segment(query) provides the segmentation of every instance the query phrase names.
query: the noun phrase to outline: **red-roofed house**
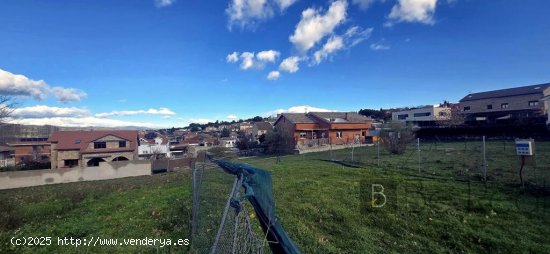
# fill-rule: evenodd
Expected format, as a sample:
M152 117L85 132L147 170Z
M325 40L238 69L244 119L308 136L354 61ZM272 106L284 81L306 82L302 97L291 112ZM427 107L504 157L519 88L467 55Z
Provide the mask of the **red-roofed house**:
M289 139L294 140L295 144L299 146L330 144L361 144L365 142L368 132L371 127L372 120L355 112L312 112L308 113L282 113L275 122L274 127L286 135Z
M98 166L100 162L110 161L137 160L137 152L139 144L137 131L122 131L115 130L111 131L62 131L54 133L49 140L51 143L51 162L52 168L59 168L81 166Z
M43 141L23 141L11 143L7 144L14 149L14 154L15 164L18 164L24 161L25 159L43 161L48 161L50 158L50 146L49 142L45 141L45 137Z

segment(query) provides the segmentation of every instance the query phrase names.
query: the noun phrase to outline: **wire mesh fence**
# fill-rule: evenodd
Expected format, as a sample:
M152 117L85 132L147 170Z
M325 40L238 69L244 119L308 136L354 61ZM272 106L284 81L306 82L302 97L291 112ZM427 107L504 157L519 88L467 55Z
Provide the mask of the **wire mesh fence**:
M248 202L241 202L235 205L234 200L237 200L242 194L241 179L225 172L217 165L204 160L195 164L193 168L193 199L192 222L192 252L198 253L269 253L269 247L262 235L260 227L253 219L255 216L252 208Z
M441 178L468 181L493 182L512 184L518 184L520 180L521 157L516 154L515 139L510 137L499 137L485 138L481 136L469 136L459 140L447 141L436 138L430 139L415 139L413 143L407 144L402 154L392 154L385 147L383 143L377 143L367 146L359 146L349 145L344 149L332 149L319 153L312 153L300 155L305 159L315 159L331 161L345 167L366 167L384 170L397 170L415 176ZM526 157L526 162L523 177L528 185L535 186L546 186L550 184L550 141L534 140L535 144L534 155Z

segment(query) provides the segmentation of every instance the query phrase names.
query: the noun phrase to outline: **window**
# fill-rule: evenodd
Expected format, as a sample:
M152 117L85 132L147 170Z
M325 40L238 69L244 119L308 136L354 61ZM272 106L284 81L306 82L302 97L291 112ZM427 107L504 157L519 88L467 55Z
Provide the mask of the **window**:
M491 108L492 110L492 104L488 104L486 107L486 109L490 110Z
M361 135L364 137L366 136L366 131L362 131Z
M432 114L429 112L426 112L422 113L416 113L415 112L414 117L422 117L429 116Z
M439 111L439 116L447 116L447 112L445 111L441 111L440 113Z
M64 166L67 167L73 167L78 166L78 160L76 159L71 159L67 160L64 160Z
M539 103L538 101L529 101L528 105L530 106L528 107L536 107L540 104Z
M298 135L300 135L300 138L306 138L307 135L306 132L302 132Z
M119 141L119 148L123 148L126 147L126 141Z
M342 131L337 131L336 134L337 139L338 138L342 138Z
M408 114L402 114L398 115L398 120L406 120L408 116Z
M508 103L502 103L501 105L501 109L507 109L509 107Z
M106 148L106 142L94 142L94 149L99 149Z
M75 142L75 144L80 144L81 142L81 140L80 139L76 139Z
M470 110L470 106L466 106L462 109L465 111L469 111Z

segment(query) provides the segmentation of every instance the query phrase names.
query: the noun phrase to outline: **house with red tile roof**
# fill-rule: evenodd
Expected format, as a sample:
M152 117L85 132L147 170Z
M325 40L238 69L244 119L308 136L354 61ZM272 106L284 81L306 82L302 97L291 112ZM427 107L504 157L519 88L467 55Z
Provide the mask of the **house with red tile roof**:
M361 144L365 142L367 136L373 120L355 112L312 112L308 113L281 113L273 126L289 139L294 141L295 145L300 146L315 146L327 144Z
M65 131L55 132L48 140L51 144L51 162L52 168L98 166L100 162L116 161L133 160L137 160L138 156L137 154L139 144L138 131L116 130L105 130L103 131Z
M19 164L25 160L30 160L46 162L50 160L50 143L44 140L31 140L27 141L23 139L23 140L19 142L7 143L14 151L13 156L14 154L14 160L15 164Z

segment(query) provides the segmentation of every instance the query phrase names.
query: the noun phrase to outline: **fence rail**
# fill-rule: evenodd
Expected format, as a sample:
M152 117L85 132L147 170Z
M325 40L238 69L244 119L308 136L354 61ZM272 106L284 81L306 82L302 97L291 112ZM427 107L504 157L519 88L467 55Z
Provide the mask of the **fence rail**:
M376 143L372 146L363 146L345 147L348 149L338 149L334 145L328 149L314 153L309 153L302 158L306 159L327 159L366 168L375 168L389 171L394 170L404 172L411 175L423 177L432 177L458 180L500 183L516 185L520 183L520 177L521 157L517 155L514 137L506 137L500 138L492 137L483 139L483 136L469 136L460 141L444 141L436 139L417 139L407 145L402 154L391 154L382 143ZM534 156L527 156L523 176L528 185L541 187L550 185L550 142L545 140L535 140Z

